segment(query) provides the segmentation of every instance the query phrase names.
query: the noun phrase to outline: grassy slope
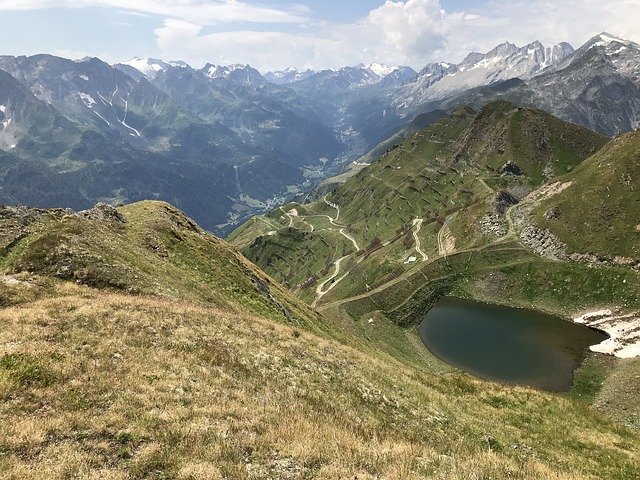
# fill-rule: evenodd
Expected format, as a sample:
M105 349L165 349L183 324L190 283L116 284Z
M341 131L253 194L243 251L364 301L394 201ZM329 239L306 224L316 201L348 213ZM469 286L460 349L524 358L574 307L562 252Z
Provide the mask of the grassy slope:
M568 399L523 388L510 388L475 380L463 375L435 375L370 355L286 325L249 315L179 300L121 295L65 284L56 287L55 296L0 311L0 392L2 417L0 468L4 478L199 478L424 478L634 478L638 462L638 434L605 421L595 412Z
M278 319L284 317L283 308L294 321L308 323L316 315L223 241L207 234L183 213L166 203L146 201L119 208L125 219L125 223L112 220L91 220L75 215L65 215L65 211L40 211L30 210L17 216L4 209L0 215L0 229L3 233L3 250L0 255L0 263L6 271L27 271L76 281L90 286L122 289L132 293L143 293L189 299Z
M63 216L61 212L39 214L28 223L2 211L2 269L13 274L0 282L0 410L0 470L3 478L106 478L242 479L247 478L519 478L523 479L634 478L639 462L639 433L615 425L578 401L524 388L502 386L444 370L428 358L416 357L404 332L379 314L372 323L318 316L274 284L268 284L274 299L293 313L287 317L255 287L254 279L269 280L222 242L203 233L182 214L164 203L146 202L120 208L128 223ZM374 348L382 337L397 351L393 357Z
M542 203L534 213L534 217L539 226L548 229L566 243L570 251L608 256L617 255L640 259L640 150L640 132L633 132L617 138L596 154L591 157L563 179L573 183L567 189Z
M364 246L374 235L386 240L402 225L411 222L411 207L425 219L419 236L430 261L415 266L402 264L408 254L416 254L404 234L389 245L375 251L359 264L356 255L342 263L349 269L349 276L321 299L320 308L328 316L352 319L364 329L372 317L379 324L414 325L439 296L447 294L521 307L534 308L565 316L571 316L593 309L621 307L623 311L637 311L640 306L640 278L637 272L624 268L594 268L584 264L554 262L541 259L514 242L518 238L511 232L500 238L480 230L478 222L492 210L490 200L496 190L507 189L525 191L570 172L566 178L607 182L607 177L592 171L592 161L579 164L606 142L605 138L536 110L522 109L501 102L490 105L477 116L467 110L458 110L452 117L432 126L382 157L379 161L363 170L328 197L341 206L341 220ZM614 362L610 369L598 371L588 361L576 375L585 392L573 396L592 402L612 417L638 427L640 402L630 389L634 362ZM283 263L267 266L274 277L281 278L284 266L303 246L290 241L279 254ZM454 239L457 255L439 259L436 238L442 228ZM636 247L640 244L635 236L626 232L638 222L623 216L620 223L626 230L624 235L600 237ZM624 201L612 205L631 215L637 202L632 183L624 191ZM497 170L510 158L524 170L524 177L499 176ZM416 340L415 330L407 329L405 338L393 337L399 352ZM243 250L251 257L250 238L260 233L247 224L241 231L244 239ZM588 210L589 198L575 189L573 198L582 201L583 208L570 211L574 217ZM302 211L325 210L332 215L336 212L319 202L297 208ZM631 173L608 168L609 178L630 180ZM296 291L301 298L311 301L314 297L313 286ZM453 166L458 172L449 170L452 158L466 167ZM619 155L630 169L634 164L628 156ZM572 238L593 240L586 231ZM303 266L296 269L306 277L311 273ZM434 364L433 357L420 363ZM566 223L566 232L576 218ZM387 281L390 287L380 289Z

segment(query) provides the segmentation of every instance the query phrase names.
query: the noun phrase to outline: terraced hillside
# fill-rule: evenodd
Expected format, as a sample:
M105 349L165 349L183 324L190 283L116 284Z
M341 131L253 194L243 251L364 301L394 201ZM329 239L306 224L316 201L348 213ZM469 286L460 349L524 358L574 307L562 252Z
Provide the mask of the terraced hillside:
M536 188L573 169L607 142L606 138L577 126L563 122L542 111L520 108L506 102L494 102L478 112L463 107L383 154L379 159L330 193L321 201L304 205L291 204L262 217L256 217L233 233L229 238L249 258L311 303L364 293L400 276L417 265L457 252L471 250L515 238L513 229L504 215L506 210ZM325 296L329 287L333 293Z
M222 241L207 234L181 212L162 202L144 202L116 209L100 206L86 212L1 207L0 303L0 465L2 479L124 478L233 479L298 478L363 478L628 479L635 478L640 460L638 431L615 424L581 402L557 395L477 380L443 366L402 329L380 316L365 324L313 312ZM312 223L288 212L292 232ZM327 223L340 222L337 210Z

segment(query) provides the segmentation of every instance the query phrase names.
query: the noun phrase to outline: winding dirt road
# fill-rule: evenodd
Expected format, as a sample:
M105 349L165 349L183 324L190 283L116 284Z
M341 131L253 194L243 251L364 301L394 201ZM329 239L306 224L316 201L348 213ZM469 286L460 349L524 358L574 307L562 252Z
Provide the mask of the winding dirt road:
M415 249L422 257L423 261L428 261L428 256L421 249L421 244L418 235L422 226L423 220L417 218L413 220L413 226L417 227L413 232L415 243Z

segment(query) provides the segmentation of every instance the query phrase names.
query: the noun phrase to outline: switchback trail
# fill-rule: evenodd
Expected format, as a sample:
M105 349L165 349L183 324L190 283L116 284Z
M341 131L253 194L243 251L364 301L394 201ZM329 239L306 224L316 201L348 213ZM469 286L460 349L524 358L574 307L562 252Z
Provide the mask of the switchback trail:
M413 225L417 228L413 232L415 243L415 248L418 254L422 256L423 261L427 261L428 257L421 249L421 244L418 235L420 231L423 222L423 218L422 220L417 218L413 220Z

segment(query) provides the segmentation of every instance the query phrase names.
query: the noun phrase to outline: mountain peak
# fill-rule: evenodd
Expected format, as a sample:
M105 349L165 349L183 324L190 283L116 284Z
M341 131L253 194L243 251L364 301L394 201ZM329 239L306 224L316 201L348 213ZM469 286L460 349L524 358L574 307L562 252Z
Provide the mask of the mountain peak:
M263 77L272 83L284 85L304 80L317 73L317 71L309 69L302 70L295 67L288 67L283 70L266 72Z
M164 71L172 67L186 68L190 67L185 61L166 61L150 57L141 57L137 56L119 65L125 65L134 68L143 74L148 78L154 78L159 72Z
M588 40L583 47L588 49L597 46L606 46L614 42L626 45L633 43L633 42L621 38L606 32L602 32Z
M398 69L398 67L391 67L387 65L374 62L370 64L367 68L373 72L380 77L384 77L390 74Z

